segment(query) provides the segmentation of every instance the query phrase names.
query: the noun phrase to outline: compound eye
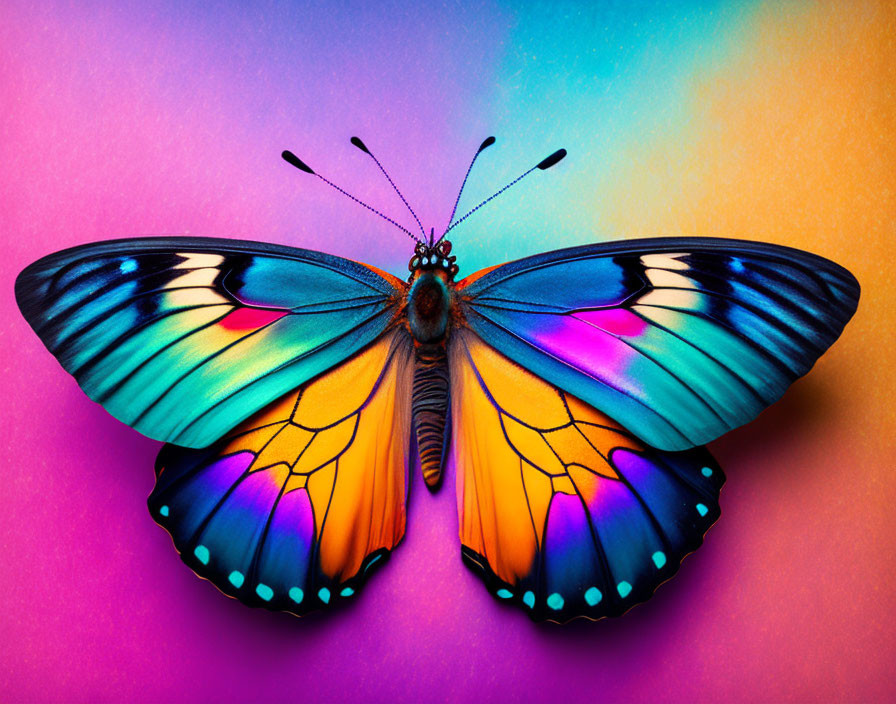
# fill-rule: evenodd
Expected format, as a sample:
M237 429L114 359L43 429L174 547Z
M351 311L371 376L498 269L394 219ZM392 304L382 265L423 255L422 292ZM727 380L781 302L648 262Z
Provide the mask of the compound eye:
M420 261L419 257L415 256L410 260L408 268L409 268L409 271L413 271L420 267Z
M447 240L443 240L438 246L440 254L446 257L450 254L452 247L451 243Z

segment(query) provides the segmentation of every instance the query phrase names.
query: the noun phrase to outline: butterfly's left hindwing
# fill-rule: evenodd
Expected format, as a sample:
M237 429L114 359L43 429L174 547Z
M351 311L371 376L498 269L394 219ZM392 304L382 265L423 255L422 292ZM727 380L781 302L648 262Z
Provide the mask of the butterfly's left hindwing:
M200 576L211 580L220 590L250 605L300 614L353 598L372 570L383 563L405 532L408 471L410 456L412 345L403 330L388 334L349 361L281 398L208 449L190 450L167 444L157 459L157 484L148 501L152 517L169 532L184 561Z
M259 243L203 238L145 238L95 243L53 254L28 266L16 280L16 299L27 321L90 398L102 404L115 417L149 437L190 447L206 447L240 422L283 394L343 361L381 335L393 320L403 284L393 277L351 261L322 253Z
M718 496L725 476L705 448L667 454L648 447L603 414L545 382L486 345L470 331L458 331L451 340L451 366L454 457L461 542L465 561L481 576L497 599L517 604L536 620L566 621L580 616L592 619L618 615L650 597L657 586L675 574L682 559L700 545L704 534L719 516Z

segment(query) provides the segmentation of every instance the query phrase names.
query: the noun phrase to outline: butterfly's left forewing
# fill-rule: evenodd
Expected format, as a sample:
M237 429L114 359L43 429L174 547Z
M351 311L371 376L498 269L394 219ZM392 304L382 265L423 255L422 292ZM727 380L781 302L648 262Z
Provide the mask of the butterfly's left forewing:
M384 333L394 320L404 284L388 275L358 263L322 253L260 243L208 238L166 237L110 241L81 246L45 257L26 268L16 280L16 297L23 314L52 353L92 399L102 404L112 415L151 438L191 447L205 447L262 407L347 358Z
M469 331L456 331L451 342L451 367L454 461L457 473L457 500L463 556L498 599L517 604L537 620L548 619L562 622L580 616L593 619L620 614L650 597L656 587L676 572L683 557L700 546L704 534L719 516L718 495L725 478L710 454L701 448L671 454L651 449L605 415L542 380L493 349Z
M300 614L352 598L374 568L379 567L404 535L410 451L410 394L412 346L405 331L393 331L350 360L282 397L208 449L191 450L167 444L158 457L156 486L149 499L150 513L170 534L184 561L200 576L211 580L220 590L248 604Z

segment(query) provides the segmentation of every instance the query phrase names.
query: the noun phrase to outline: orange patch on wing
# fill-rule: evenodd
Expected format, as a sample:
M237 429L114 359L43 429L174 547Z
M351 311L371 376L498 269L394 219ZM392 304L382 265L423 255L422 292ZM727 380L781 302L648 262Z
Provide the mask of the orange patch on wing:
M452 347L451 373L453 421L456 432L454 445L457 474L457 496L461 539L463 543L488 559L496 574L509 581L516 575L525 574L530 570L537 546L537 536L533 529L523 479L523 461L505 438L500 418L479 383L472 366L465 358L466 346L460 341Z

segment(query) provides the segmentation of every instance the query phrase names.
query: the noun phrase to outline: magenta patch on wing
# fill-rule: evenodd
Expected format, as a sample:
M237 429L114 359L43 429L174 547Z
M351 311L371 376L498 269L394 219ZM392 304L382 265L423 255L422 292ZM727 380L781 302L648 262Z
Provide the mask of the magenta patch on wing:
M229 330L242 330L257 329L272 323L288 314L288 311L280 310L262 309L245 307L241 307L236 309L218 321L218 325Z
M605 331L613 335L630 336L639 336L649 327L645 320L628 310L620 308L613 309L584 311L575 313L573 317Z
M614 387L638 390L639 386L630 368L638 359L639 353L614 335L574 316L543 316L538 327L530 334L537 347Z

